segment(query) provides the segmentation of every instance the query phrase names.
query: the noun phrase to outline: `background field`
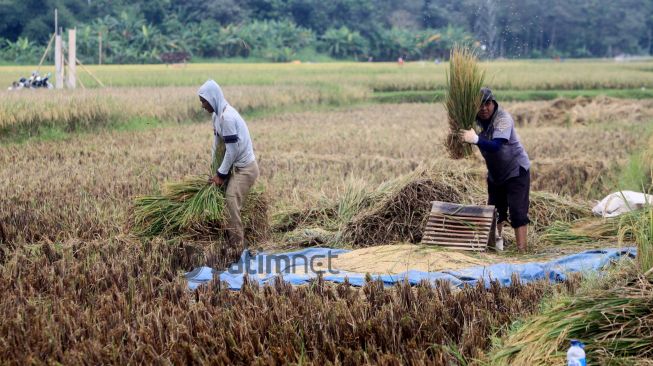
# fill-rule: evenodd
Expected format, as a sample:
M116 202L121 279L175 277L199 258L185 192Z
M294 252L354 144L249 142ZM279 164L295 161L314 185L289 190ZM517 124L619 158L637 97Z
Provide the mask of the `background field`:
M147 122L192 122L201 120L202 114L196 107L195 91L206 79L213 78L224 86L233 103L245 116L281 110L314 108L318 105L347 105L372 102L391 103L418 102L434 103L442 99L444 92L447 65L415 62L401 66L390 63L262 64L193 64L176 66L158 65L88 66L109 88L99 89L86 73L80 72L80 80L93 89L54 94L41 91L31 91L27 93L7 93L0 101L0 140L19 139L52 131L65 132ZM562 62L546 61L512 61L490 62L482 64L488 73L487 83L492 86L501 100L525 101L532 100L550 100L560 97L566 98L607 96L621 98L653 98L653 62L576 61L572 60ZM0 67L0 84L8 85L21 75L29 75L31 67Z
M196 86L212 76L225 86L226 97L248 118L262 170L261 181L271 197L271 216L288 209L306 209L326 200L335 200L354 185L369 191L388 180L406 175L420 166L441 162L454 169L465 166L477 170L481 189L484 165L478 155L472 161L448 161L441 142L446 132L446 117L440 103L410 104L377 104L369 97L378 91L402 92L415 89L436 96L435 90L444 88L445 65L423 64L332 63L328 64L192 64L178 68L164 65L94 67L94 72L114 88L54 92L42 91L6 92L0 103L0 151L3 206L0 211L8 237L23 241L105 237L121 232L133 196L154 191L165 181L179 179L190 174L207 174L211 134L208 116L197 106ZM633 154L645 145L653 112L653 103L647 101L598 97L510 103L504 105L514 116L522 139L533 162L533 189L561 194L584 200L597 199L618 187L637 189L641 178L627 172ZM508 61L485 63L490 83L499 95L508 91L528 100L530 91L552 89L603 93L653 87L653 63ZM28 68L4 67L0 69L0 80Z
M376 91L444 89L447 63L413 62L401 66L395 63L359 63L336 62L330 63L309 63L241 64L227 63L160 65L118 65L88 66L89 70L108 86L120 87L129 86L198 86L208 78L214 78L223 86L242 85L299 85L303 86L320 85L342 86L351 85L370 88ZM562 61L545 60L517 61L496 61L480 63L489 73L488 83L498 90L545 90L649 88L653 87L653 65L652 61L638 62L616 62L612 60L568 60ZM0 71L0 84L9 86L20 75L28 76L35 68L24 66L1 66ZM78 72L84 85L94 88L97 84L80 68ZM43 67L41 71L54 73L53 67Z
M114 130L55 136L48 140L1 146L0 194L6 199L1 211L9 237L26 240L105 237L120 233L133 197L155 191L166 181L175 181L192 174L207 174L212 132L207 114L205 123L150 125ZM418 167L436 163L453 170L470 168L477 171L479 187L483 188L484 164L478 154L473 160L449 160L442 143L446 133L446 114L439 104L383 104L300 112L280 113L250 120L250 127L262 172L260 180L271 198L272 214L292 208L307 209L326 201L334 201L352 186L370 191L383 182L406 175ZM585 105L580 103L565 105L563 110L549 102L506 103L520 123L519 132L533 162L533 189L566 195L585 200L598 199L618 187L623 176L622 167L648 141L648 119L653 113L653 106L650 102L602 99ZM627 182L629 189L638 189L636 182Z
M210 77L225 85L226 98L246 116L261 169L260 181L270 200L269 218L274 223L287 212L304 213L316 208L334 206L354 192L373 192L378 186L426 167L454 177L470 177L450 185L469 185L467 201L483 199L485 168L479 154L470 160L449 160L442 143L446 131L446 115L440 103L387 103L411 101L406 96L417 90L435 100L444 87L445 65L423 64L342 64L314 65L189 65L184 68L161 66L101 66L93 69L111 88L73 91L3 92L0 102L0 221L6 238L1 238L0 272L3 292L3 334L15 334L10 341L0 341L0 359L29 361L40 357L72 364L87 351L101 361L124 362L124 352L139 352L139 360L150 362L188 354L186 360L208 361L217 356L204 354L192 337L199 333L210 347L226 348L234 334L258 339L288 362L300 362L305 338L299 337L289 353L274 351L274 339L253 328L244 336L239 318L248 311L223 317L223 328L218 328L202 313L220 314L224 306L238 305L251 310L263 307L262 301L270 301L268 309L284 309L291 297L293 306L336 299L325 290L316 298L303 293L293 295L280 284L267 298L249 297L247 301L222 289L211 289L192 300L180 274L207 259L206 253L218 253L217 267L227 265L240 251L227 252L220 242L196 242L186 239L139 240L131 235L127 221L134 196L156 192L165 181L175 181L191 174L209 174L211 132L210 116L201 110L195 93L200 83ZM649 149L653 102L642 98L653 86L653 63L515 61L487 63L490 84L500 95L512 95L515 101L501 103L515 118L517 129L532 160L532 191L551 193L554 199L589 208L594 201L617 189L639 190L650 184L650 176L640 165L640 152ZM489 346L487 338L494 327L512 320L481 309L474 319L450 320L464 322L470 328L453 338L427 341L450 345L465 356L477 356ZM359 310L386 320L387 311L404 311L405 288L380 300L373 284L364 292L375 310ZM524 300L509 302L511 296L496 289L495 311L504 305L521 315L537 310L523 305L537 302L547 289L513 288ZM416 354L403 340L366 357L420 357L424 360L451 360L451 352L442 349ZM479 302L476 292L463 293L454 299L439 287L423 299L437 297L447 306ZM538 243L539 232L531 232L532 255L578 250ZM338 313L353 303L346 290L338 290L339 300L324 308ZM0 82L6 82L30 68L1 67ZM282 232L263 245L271 249L290 246ZM565 99L538 101L543 91L570 92ZM223 361L246 362L248 349L239 354L221 355ZM309 356L314 360L329 352L313 344ZM295 327L308 315L287 313ZM338 358L357 345L343 342ZM400 97L381 101L382 93L399 93ZM298 333L298 328L283 328L273 334ZM98 342L113 344L111 349L98 350ZM37 320L25 325L26 313ZM185 336L183 345L169 340ZM511 248L502 258L515 255ZM129 346L120 342L130 336ZM93 327L100 321L102 332Z

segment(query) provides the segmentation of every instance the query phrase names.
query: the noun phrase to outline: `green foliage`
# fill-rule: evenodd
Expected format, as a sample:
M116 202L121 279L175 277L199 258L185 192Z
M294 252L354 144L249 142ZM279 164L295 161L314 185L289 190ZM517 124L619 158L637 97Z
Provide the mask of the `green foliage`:
M200 58L250 57L273 61L286 61L292 59L306 47L313 48L339 59L365 59L372 56L375 61L395 60L401 56L408 60L446 58L453 44L463 42L477 42L484 50L480 56L489 58L502 57L560 58L575 57L610 57L622 54L650 54L653 48L653 3L645 0L625 0L621 2L572 0L552 6L548 1L526 1L515 11L512 2L477 0L454 2L443 0L421 0L399 3L382 0L337 0L329 1L307 0L248 0L240 2L233 0L192 0L177 2L169 0L136 1L116 0L62 0L44 3L38 0L27 0L19 2L0 2L0 37L10 40L12 46L3 45L0 60L19 63L35 63L35 54L42 52L54 28L52 12L55 5L59 10L59 25L65 28L76 26L80 31L78 38L80 59L88 63L98 61L98 33L103 33L104 63L143 63L160 62L161 53L184 52ZM28 39L33 50L16 49L15 43L23 44Z
M17 63L22 64L30 63L34 64L38 63L41 49L35 45L35 43L26 38L20 37L15 41L13 42L9 40L2 40L0 47L0 58L7 60L12 60Z
M351 30L345 26L343 26L337 29L333 28L328 29L321 38L321 50L336 58L352 58L357 59L368 52L368 42L359 32Z

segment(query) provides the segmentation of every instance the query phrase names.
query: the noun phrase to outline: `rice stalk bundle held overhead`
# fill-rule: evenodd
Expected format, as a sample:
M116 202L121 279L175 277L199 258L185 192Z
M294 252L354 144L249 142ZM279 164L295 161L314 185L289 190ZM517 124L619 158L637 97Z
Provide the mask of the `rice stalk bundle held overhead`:
M447 112L450 131L445 141L445 145L451 157L455 159L463 158L472 155L472 146L464 143L458 134L463 129L467 130L474 128L476 116L481 103L481 97L480 90L483 85L485 77L485 72L478 67L476 52L467 46L455 45L452 50L450 56L449 70L446 80L447 92L445 98L445 107Z
M209 182L208 176L191 176L179 182L171 182L164 184L161 194L135 197L131 218L132 230L137 236L150 237L161 235L167 237L172 237L182 234L198 236L212 236L220 233L220 229L224 228L227 217L224 187L217 186ZM264 196L262 189L257 188L250 191L242 209L242 213L246 236L257 241L265 238L269 232L269 225L267 219L267 201ZM220 143L215 154L211 167L212 175L217 169L218 163L222 161L225 150L224 143Z

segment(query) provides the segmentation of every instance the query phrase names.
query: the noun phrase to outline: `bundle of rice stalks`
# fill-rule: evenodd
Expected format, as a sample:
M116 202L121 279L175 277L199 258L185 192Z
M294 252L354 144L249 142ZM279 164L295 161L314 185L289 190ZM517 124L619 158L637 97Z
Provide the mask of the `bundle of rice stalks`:
M165 185L160 195L141 196L136 198L132 215L134 233L140 236L150 237L160 235L173 236L183 232L198 229L204 224L214 224L224 222L225 218L225 206L224 195L220 188L208 183L208 178L198 177L191 177L179 182L169 183Z
M550 225L540 237L540 240L545 243L556 245L569 245L589 243L595 242L601 239L599 239L590 237L586 235L576 233L572 231L572 224L564 221L556 221Z
M472 198L479 196L479 188L471 171L463 169L453 171L424 169L390 183L383 185L377 189L371 200L364 205L356 206L362 209L344 225L342 240L360 247L383 244L399 241L419 242L431 207L430 202L435 200L458 203L471 203Z
M499 365L514 364L524 365L547 364L560 364L564 357L570 339L579 339L585 343L588 356L588 364L605 364L608 360L620 365L617 359L649 358L653 356L653 285L650 280L641 275L625 283L611 288L594 290L580 296L560 298L555 304L541 314L523 323L505 342L494 356L491 363Z
M150 237L161 235L167 237L172 237L183 234L199 237L209 238L222 235L226 218L224 188L210 183L208 177L193 176L178 182L169 182L164 185L161 194L136 197L131 215L132 230L137 236ZM241 212L246 238L249 242L257 242L268 237L270 231L267 216L268 203L261 187L256 187L249 192ZM211 166L211 172L216 172L218 163L224 155L224 144L220 143L216 151Z
M481 103L481 97L480 90L483 85L485 74L477 65L477 54L471 49L465 46L455 45L451 51L449 69L447 76L447 92L445 98L445 107L447 111L450 132L446 139L445 144L452 158L459 159L471 155L473 150L470 145L463 143L458 134L460 130L474 128L476 116Z

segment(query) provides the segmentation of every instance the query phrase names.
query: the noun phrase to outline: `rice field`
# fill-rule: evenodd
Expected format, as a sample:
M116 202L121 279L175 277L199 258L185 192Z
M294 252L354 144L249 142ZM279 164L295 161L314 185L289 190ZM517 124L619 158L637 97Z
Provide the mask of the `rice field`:
M211 125L207 123L172 125L162 128L122 131L118 130L69 135L59 140L34 141L21 144L6 144L0 148L0 194L7 200L0 210L7 236L25 241L104 237L119 233L134 195L150 194L167 181L178 181L186 176L204 173L210 157ZM336 200L351 185L363 180L365 189L372 190L382 183L406 175L420 166L436 163L455 169L476 170L481 190L484 164L478 155L471 161L454 161L443 158L448 154L442 144L448 130L446 114L442 106L421 104L345 107L329 111L283 113L252 120L250 126L262 172L260 180L271 198L272 213L289 208L307 209L322 200ZM618 166L628 160L630 153L647 142L640 132L645 124L635 121L599 122L571 127L524 125L519 132L534 164L533 189L574 196L583 199L600 199L600 193L612 190L618 175ZM560 141L555 147L550 143L551 139Z
M200 264L222 269L239 257L242 248L228 248L221 236L137 238L132 223L135 196L160 194L167 184L206 173L211 157L212 130L209 115L202 111L195 93L200 83L210 76L225 85L226 98L246 115L261 171L259 185L266 198L263 219L267 233L256 240L256 248L280 250L318 243L348 247L418 242L425 202L435 197L477 204L485 201L485 165L477 150L469 159L451 160L443 143L450 129L446 110L441 103L376 103L369 97L379 91L444 89L446 64L301 64L190 64L186 66L90 66L111 87L61 92L3 93L0 102L0 279L1 298L0 363L205 363L228 364L275 363L471 364L492 360L493 338L501 337L514 321L539 313L541 300L562 291L575 292L577 278L561 285L543 284L481 287L452 292L446 284L400 285L387 290L371 279L362 290L319 282L297 289L281 282L262 289L250 284L239 292L228 291L219 282L188 293L182 273ZM531 255L538 258L616 243L590 241L554 245L541 238L554 223L586 218L593 201L619 188L638 189L642 171L629 172L644 151L649 151L653 101L595 97L501 103L515 118L519 134L532 161ZM653 87L653 64L574 61L504 61L487 64L489 84L498 90L621 89ZM28 68L0 67L0 81L7 80ZM510 261L515 254L512 249L500 256ZM634 230L645 244L648 232ZM292 237L301 231L315 237ZM510 331L511 341L522 339Z
M199 86L209 77L220 81L220 85L229 86L256 85L277 86L281 85L306 86L322 85L336 88L342 86L361 86L378 91L445 89L446 83L445 71L449 63L418 62L407 62L402 66L392 63L352 63L342 62L334 63L240 64L229 63L170 65L89 65L88 69L106 85L114 87L179 86ZM503 61L484 62L480 65L488 72L488 83L497 89L510 90L635 89L653 87L653 65L652 61L628 62L618 62L611 60L566 60L562 62L551 60L507 60ZM0 85L8 86L21 75L28 77L36 67L22 66L1 66L0 71ZM97 85L90 76L79 70L81 81L89 88ZM50 72L54 74L54 67L42 67L41 73Z

